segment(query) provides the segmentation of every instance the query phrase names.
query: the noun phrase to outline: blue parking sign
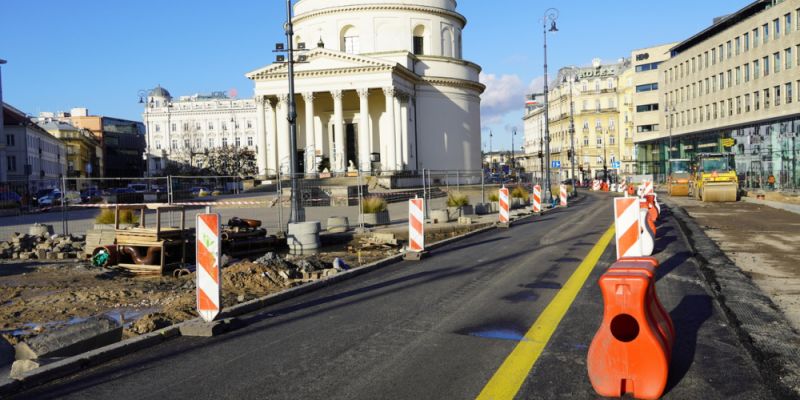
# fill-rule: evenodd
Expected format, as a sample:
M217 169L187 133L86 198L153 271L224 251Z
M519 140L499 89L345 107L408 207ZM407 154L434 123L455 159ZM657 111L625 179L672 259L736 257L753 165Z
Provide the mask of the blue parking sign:
M552 164L551 167L554 168L561 168L561 162L556 160L554 160L550 163Z

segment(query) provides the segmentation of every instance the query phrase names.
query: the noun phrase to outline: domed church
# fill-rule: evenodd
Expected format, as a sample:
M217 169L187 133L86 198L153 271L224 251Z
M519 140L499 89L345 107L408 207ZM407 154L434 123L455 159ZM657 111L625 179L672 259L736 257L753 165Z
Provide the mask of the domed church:
M323 163L332 172L359 171L388 174L429 170L477 170L481 167L480 96L485 88L479 81L480 66L462 59L462 33L467 19L457 12L456 0L299 0L294 3L294 48L305 46L305 63L295 63L295 77L297 113L297 155L306 173L315 173ZM245 74L255 85L256 121L259 172L270 175L279 170L285 173L289 171L290 146L289 141L287 64L276 63Z

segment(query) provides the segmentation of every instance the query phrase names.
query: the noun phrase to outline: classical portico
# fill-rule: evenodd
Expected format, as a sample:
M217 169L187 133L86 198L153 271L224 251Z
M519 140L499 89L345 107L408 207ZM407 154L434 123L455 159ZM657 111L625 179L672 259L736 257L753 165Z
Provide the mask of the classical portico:
M416 169L414 146L416 140L413 90L417 79L410 71L397 64L319 48L308 54L309 64L299 64L296 69L297 151L306 173L311 174L318 172L321 162L329 162L331 172L341 173L351 171L391 173ZM279 171L284 174L289 172L288 96L286 92L286 66L281 64L276 64L246 75L256 82L256 95L259 147L267 150L259 153L258 168L272 175Z

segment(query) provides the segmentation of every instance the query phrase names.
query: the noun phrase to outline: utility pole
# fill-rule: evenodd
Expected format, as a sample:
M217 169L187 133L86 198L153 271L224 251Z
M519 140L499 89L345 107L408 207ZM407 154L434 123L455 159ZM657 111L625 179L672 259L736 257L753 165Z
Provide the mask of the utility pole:
M547 61L547 34L548 30L547 25L548 19L551 23L549 32L558 32L556 21L559 15L558 10L554 8L546 9L543 19L543 30L544 40L543 44L544 54L544 95L545 135L545 143L546 149L545 156L546 170L547 170L545 179L546 185L547 202L548 204L552 201L550 173L550 143L549 120L549 103Z

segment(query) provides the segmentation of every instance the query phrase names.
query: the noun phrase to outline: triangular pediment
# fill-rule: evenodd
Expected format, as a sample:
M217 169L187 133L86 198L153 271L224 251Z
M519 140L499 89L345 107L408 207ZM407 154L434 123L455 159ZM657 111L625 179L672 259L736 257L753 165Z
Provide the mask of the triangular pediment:
M307 56L307 63L295 63L295 73L301 73L307 71L321 71L340 70L361 69L366 68L373 69L389 69L398 66L395 62L375 58L351 54L322 48L318 48L305 53ZM287 64L281 63L276 63L253 71L244 75L251 80L265 79L272 75L277 75L286 74L288 68Z

